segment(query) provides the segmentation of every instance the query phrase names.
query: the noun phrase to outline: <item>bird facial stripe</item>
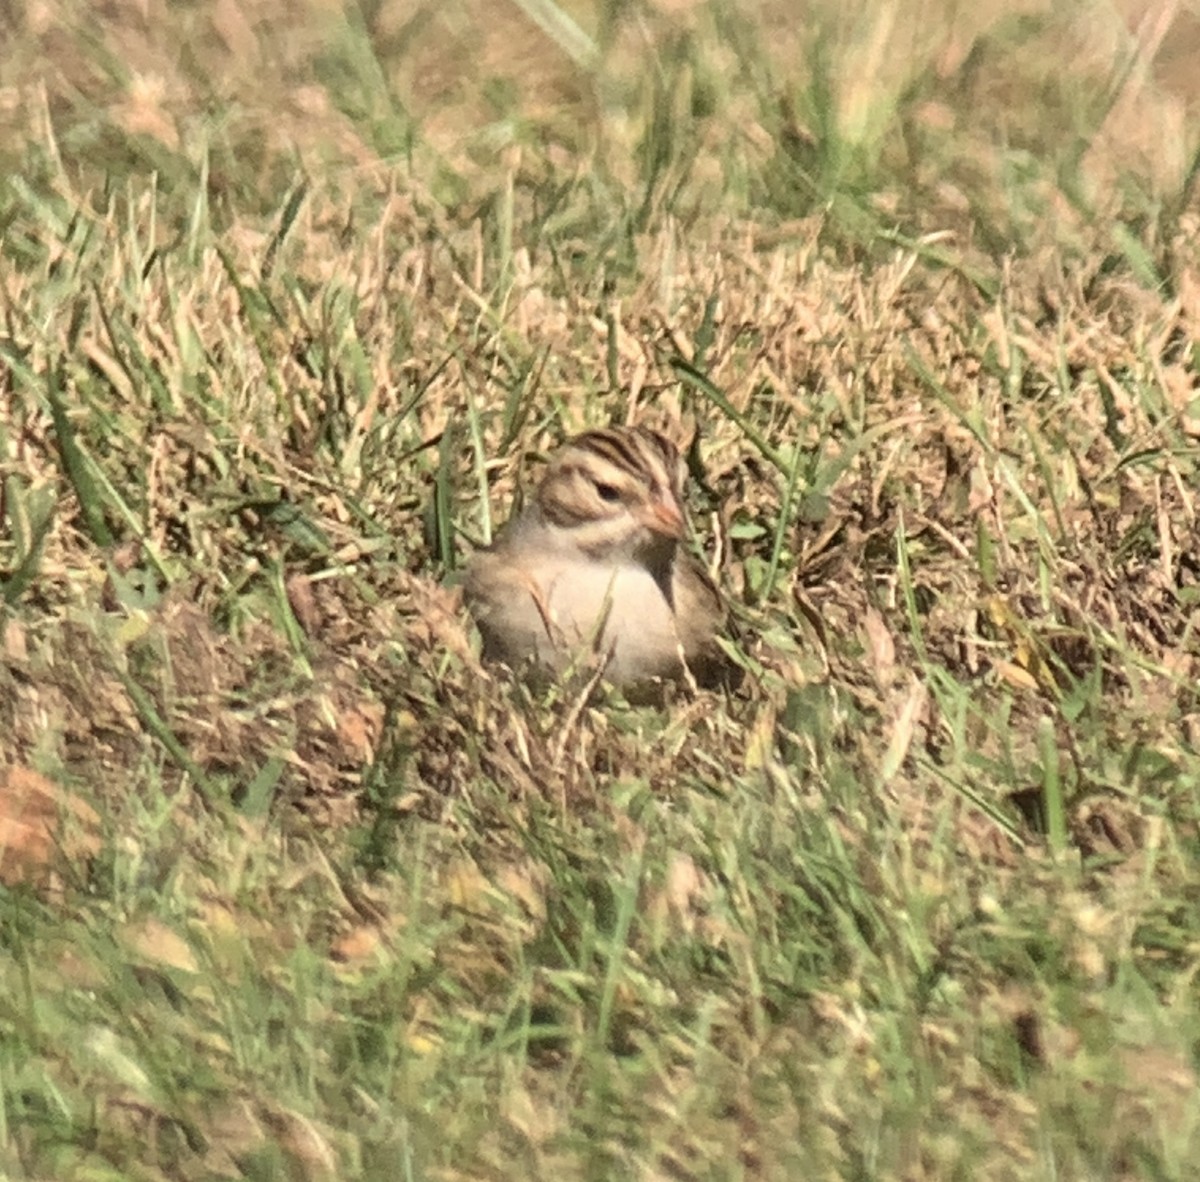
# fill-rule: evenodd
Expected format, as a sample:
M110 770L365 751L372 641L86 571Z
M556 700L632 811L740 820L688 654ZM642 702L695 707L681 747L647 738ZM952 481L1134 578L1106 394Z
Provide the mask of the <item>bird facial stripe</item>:
M574 441L577 446L589 451L620 469L660 489L670 490L673 484L669 474L673 471L676 461L675 448L665 439L656 433L640 429L622 432L599 429L583 433Z

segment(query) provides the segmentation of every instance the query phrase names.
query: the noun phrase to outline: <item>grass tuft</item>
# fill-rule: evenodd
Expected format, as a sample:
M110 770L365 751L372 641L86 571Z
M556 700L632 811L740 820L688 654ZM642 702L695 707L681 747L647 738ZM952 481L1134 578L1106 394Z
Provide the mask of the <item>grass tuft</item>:
M0 18L0 735L0 1173L15 1178L1191 1178L1197 1154L1198 638L1195 160L1194 21L1178 7L838 5L688 3L270 5L113 10L61 0ZM640 421L669 431L687 454L696 544L735 608L736 693L676 692L655 706L516 684L483 664L453 584L462 559L520 505L556 442L587 424Z

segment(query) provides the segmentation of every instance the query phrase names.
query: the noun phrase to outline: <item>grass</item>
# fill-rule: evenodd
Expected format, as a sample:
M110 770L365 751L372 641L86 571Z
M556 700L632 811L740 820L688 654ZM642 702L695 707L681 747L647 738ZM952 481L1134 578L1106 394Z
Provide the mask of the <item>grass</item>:
M0 1175L15 1178L1189 1179L1197 1151L1197 820L1196 291L1196 91L1184 72L1195 23L1172 6L1118 16L1092 4L979 8L813 4L801 23L778 5L273 5L113 12L69 1L1 17L0 267ZM521 501L554 443L585 424L629 420L664 426L688 447L696 533L734 607L744 686L728 696L680 692L662 708L527 689L484 667L452 586L461 558Z

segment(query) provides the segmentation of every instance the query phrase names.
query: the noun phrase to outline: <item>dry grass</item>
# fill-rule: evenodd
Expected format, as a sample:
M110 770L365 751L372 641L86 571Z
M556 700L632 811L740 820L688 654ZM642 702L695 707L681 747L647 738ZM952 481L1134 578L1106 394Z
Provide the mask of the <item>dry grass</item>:
M1200 813L1196 358L1200 312L1195 99L1171 68L1196 31L1179 5L1118 18L1033 4L951 19L938 6L814 8L800 29L781 6L681 5L545 13L536 36L523 10L228 4L194 10L48 5L11 17L0 98L10 182L0 201L0 748L5 922L0 937L0 1172L15 1178L1188 1178L1197 1150L1196 862ZM692 513L700 543L736 607L744 685L729 697L681 692L660 708L529 692L482 665L452 585L460 555L501 521L553 443L586 423L648 420L693 443ZM56 853L46 838L56 800L65 819ZM1169 130L1169 153L1130 128Z

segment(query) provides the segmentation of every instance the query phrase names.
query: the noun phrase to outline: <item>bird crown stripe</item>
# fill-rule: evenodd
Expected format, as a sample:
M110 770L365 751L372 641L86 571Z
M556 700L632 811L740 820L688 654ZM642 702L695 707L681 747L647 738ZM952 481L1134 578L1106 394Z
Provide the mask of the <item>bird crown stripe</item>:
M597 455L618 467L636 475L659 475L662 471L670 472L671 460L668 450L670 446L664 439L647 431L639 430L625 432L599 429L582 434L576 441L577 445Z
M612 433L597 431L584 436L582 441L587 449L617 466L635 473L642 473L646 466L644 456L633 446L628 438Z

